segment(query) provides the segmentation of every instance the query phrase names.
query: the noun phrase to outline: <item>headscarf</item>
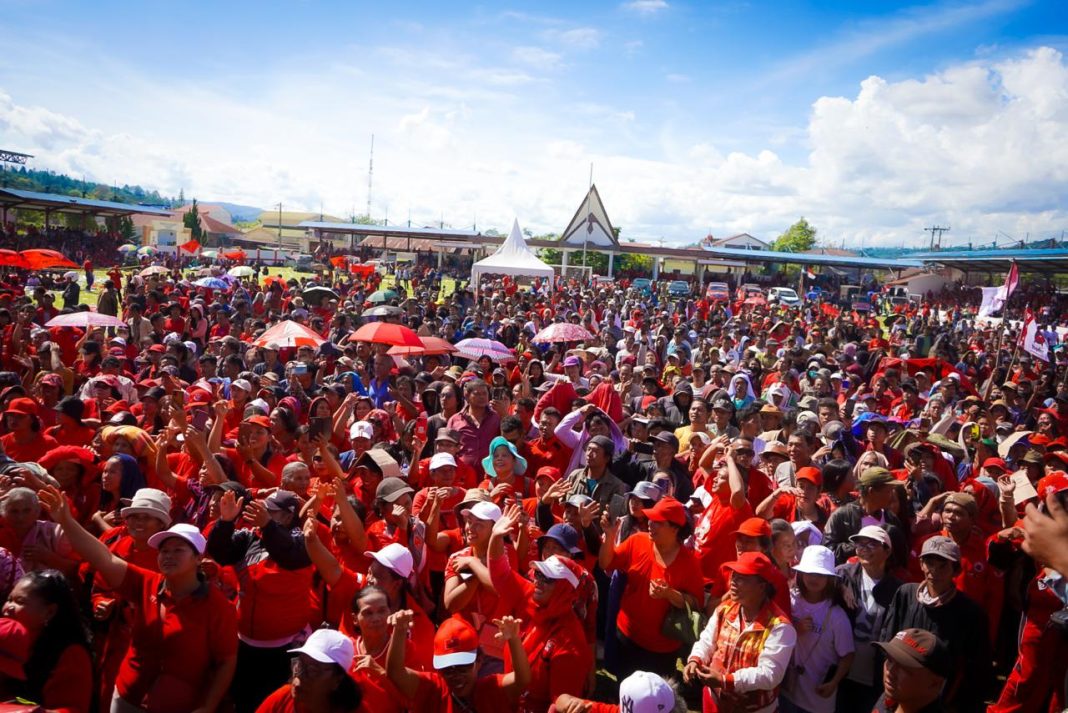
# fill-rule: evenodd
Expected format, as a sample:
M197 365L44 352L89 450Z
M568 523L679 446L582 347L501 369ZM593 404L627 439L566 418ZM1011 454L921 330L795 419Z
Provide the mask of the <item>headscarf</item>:
M606 381L596 387L586 398L588 402L596 406L602 411L606 413L613 422L620 422L623 418L622 402L618 392L610 382Z
M743 406L751 403L756 400L756 395L754 391L748 374L743 372L739 372L732 377L729 383L727 394L734 401L740 400L744 401ZM744 380L746 387L745 394L739 395L736 386L736 382L740 379ZM739 405L735 403L736 408Z
M119 458L122 469L119 499L132 499L139 489L147 487L145 479L137 460L128 454L114 454L111 458ZM101 506L110 504L110 493L105 491L101 497Z
M111 450L116 438L121 437L130 442L135 454L139 458L145 458L154 459L156 452L156 444L149 434L142 429L134 426L107 426L101 429L101 440Z
M398 436L394 427L393 420L389 413L384 410L375 408L367 415L366 420L378 422L382 429L383 440L389 443L393 443L397 441Z

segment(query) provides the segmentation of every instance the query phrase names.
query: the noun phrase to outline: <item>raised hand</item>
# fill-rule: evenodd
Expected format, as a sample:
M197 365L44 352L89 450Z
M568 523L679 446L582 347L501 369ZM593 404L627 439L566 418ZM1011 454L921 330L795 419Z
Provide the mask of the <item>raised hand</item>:
M495 637L503 643L511 640L519 638L522 621L514 617L509 616L505 616L498 619L494 619L493 624L497 626L498 631Z
M620 521L610 517L608 512L606 511L601 513L601 527L607 542L615 542L620 526Z
M317 542L319 538L318 539L317 523L313 517L309 517L305 521L302 527L303 536L306 542Z
M264 502L253 498L245 507L243 519L247 522L259 528L265 527L270 521L270 515Z
M220 520L233 522L238 516L244 503L244 498L237 498L232 491L227 491L221 497L218 504L219 512Z
M38 497L42 505L46 507L53 521L61 525L65 524L72 520L72 515L65 495L57 488L51 485L48 485L38 491Z
M395 632L407 633L411 626L414 618L414 612L411 610L402 610L389 615L387 620L388 624L392 626Z
M578 513L582 527L589 527L601 513L601 506L595 501L583 504L578 507Z

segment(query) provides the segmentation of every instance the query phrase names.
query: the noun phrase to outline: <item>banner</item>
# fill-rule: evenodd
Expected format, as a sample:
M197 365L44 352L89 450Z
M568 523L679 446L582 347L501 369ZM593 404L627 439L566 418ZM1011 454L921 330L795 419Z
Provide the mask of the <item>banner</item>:
M978 317L989 317L992 313L1000 310L1018 286L1019 274L1017 263L1013 261L1005 282L1001 287L988 287L982 288L982 302L978 313Z
M1049 345L1046 338L1039 329L1036 321L1029 309L1026 313L1022 335L1022 348L1034 357L1046 362L1050 362Z

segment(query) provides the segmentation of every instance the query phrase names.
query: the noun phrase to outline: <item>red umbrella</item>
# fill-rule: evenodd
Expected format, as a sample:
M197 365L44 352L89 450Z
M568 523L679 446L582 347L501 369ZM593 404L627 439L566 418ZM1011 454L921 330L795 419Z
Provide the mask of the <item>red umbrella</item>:
M574 324L566 322L554 323L543 329L534 336L532 341L542 343L577 342L590 340L595 337L588 332L586 328L579 324Z
M61 253L57 251L48 249L31 249L22 251L20 254L30 269L71 268L78 269L80 266L67 258Z
M294 347L307 346L318 347L327 341L323 337L307 327L291 320L286 320L268 329L264 334L252 343L256 346L263 347L270 343L276 343L281 347Z
M390 348L387 353L391 355L405 356L406 355L421 355L425 356L446 354L456 352L457 348L451 343L446 340L439 337L418 337L424 346L421 348L410 346L395 346Z
M112 316L90 311L79 311L71 313L58 315L44 324L48 327L113 327L126 326L122 319Z
M362 326L348 338L352 341L394 345L396 347L409 348L421 350L426 348L416 333L410 329L398 324L377 321L368 323Z
M29 266L25 259L20 254L15 251L6 249L0 249L0 266L5 266L21 268L28 268Z

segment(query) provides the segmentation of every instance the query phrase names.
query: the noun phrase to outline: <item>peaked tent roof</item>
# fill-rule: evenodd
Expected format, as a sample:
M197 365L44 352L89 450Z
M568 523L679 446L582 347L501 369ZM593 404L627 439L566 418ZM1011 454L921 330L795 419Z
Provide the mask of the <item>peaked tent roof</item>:
M543 262L528 248L520 230L517 219L515 220L511 233L499 247L495 253L473 264L471 283L477 291L480 277L485 274L524 275L551 278L555 275L554 268Z
M589 245L603 247L618 247L619 243L595 185L592 185L561 237L560 242L575 246Z

